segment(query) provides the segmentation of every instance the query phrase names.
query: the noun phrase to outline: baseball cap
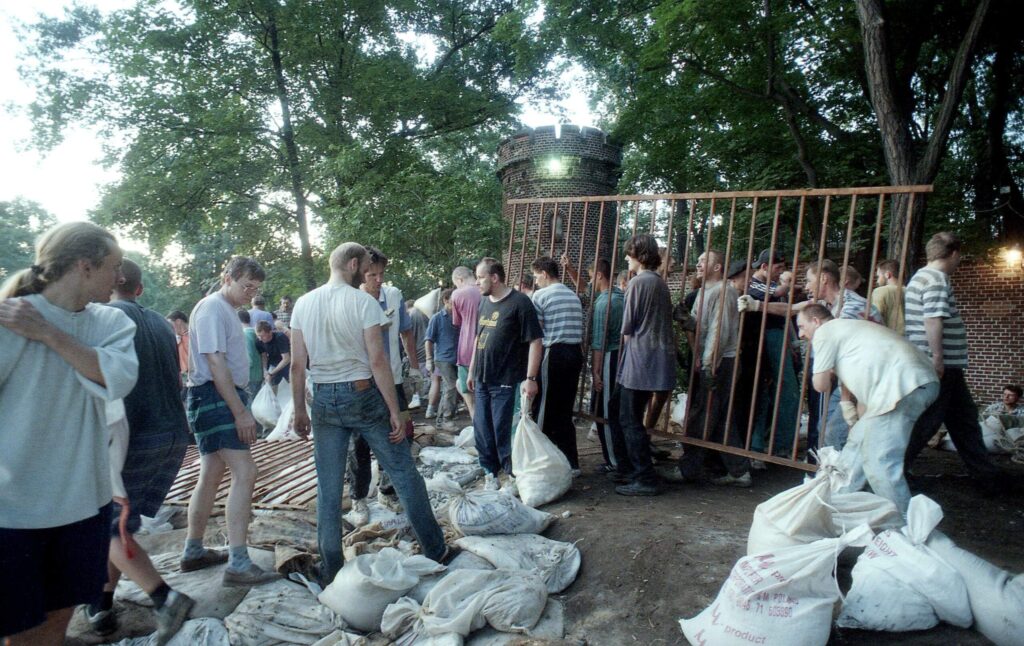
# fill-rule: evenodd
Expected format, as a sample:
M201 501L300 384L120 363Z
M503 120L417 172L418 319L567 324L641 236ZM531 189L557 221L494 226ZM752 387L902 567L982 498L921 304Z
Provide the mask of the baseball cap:
M747 269L747 265L745 261L740 260L734 261L729 265L727 274L725 278L730 279L738 275L743 272Z
M764 264L774 264L781 263L785 261L782 255L776 250L774 254L771 254L769 249L765 249L760 254L752 266L757 268ZM770 258L773 258L772 262L768 262Z

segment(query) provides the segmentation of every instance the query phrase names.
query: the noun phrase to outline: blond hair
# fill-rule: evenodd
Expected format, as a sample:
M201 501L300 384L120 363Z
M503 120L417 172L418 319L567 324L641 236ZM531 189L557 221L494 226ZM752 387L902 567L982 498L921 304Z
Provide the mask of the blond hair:
M101 265L104 259L117 248L117 240L111 233L96 225L88 222L74 222L59 225L50 229L37 239L35 247L35 260L32 266L13 274L0 289L0 298L18 297L42 292L46 287L62 278L81 260L87 260L95 267Z

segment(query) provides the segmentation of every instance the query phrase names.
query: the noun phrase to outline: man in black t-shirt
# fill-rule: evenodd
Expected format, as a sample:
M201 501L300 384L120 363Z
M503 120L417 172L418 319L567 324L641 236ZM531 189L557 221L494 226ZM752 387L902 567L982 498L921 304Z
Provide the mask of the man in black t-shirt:
M256 349L264 360L263 370L265 381L271 384L275 389L282 379L288 379L290 362L290 341L285 333L274 330L267 321L259 321L256 325Z
M537 380L543 351L541 339L543 335L533 302L526 296L506 286L503 264L492 258L484 258L476 268L477 282L483 297L479 306L476 341L467 381L468 388L475 396L474 434L480 463L485 470L485 489L498 490L497 476L502 469L511 477L511 430L516 387L522 382L522 397L531 400L538 392ZM529 410L530 404L524 401L522 410Z

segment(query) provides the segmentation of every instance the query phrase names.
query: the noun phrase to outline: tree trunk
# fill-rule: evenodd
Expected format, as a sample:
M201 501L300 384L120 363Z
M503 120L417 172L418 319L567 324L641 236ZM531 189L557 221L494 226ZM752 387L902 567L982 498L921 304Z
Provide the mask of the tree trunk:
M900 109L896 99L899 88L895 86L892 59L881 0L856 0L861 29L870 97L878 122L887 169L893 185L929 184L934 181L944 154L950 130L959 105L970 69L970 64L991 0L980 0L950 68L949 78L930 137L919 160L914 160L914 147L909 127L911 115ZM889 255L898 258L906 245L909 249L906 258L912 265L921 247L924 228L925 201L923 195L915 198L909 237L904 241L910 196L900 195L893 202L889 235Z
M300 262L306 289L311 290L317 286L316 270L313 263L307 217L307 203L303 183L303 176L290 113L290 102L285 80L279 44L276 16L271 11L267 23L267 34L269 38L269 45L275 80L276 92L282 114L282 126L280 134L285 147L286 162L290 176L300 243Z

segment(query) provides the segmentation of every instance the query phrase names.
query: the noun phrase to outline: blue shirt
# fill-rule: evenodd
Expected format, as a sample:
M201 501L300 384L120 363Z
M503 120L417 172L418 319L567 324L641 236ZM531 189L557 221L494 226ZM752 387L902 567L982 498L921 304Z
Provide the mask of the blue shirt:
M456 353L460 330L452 322L452 318L446 310L442 309L431 317L426 332L425 339L434 344L433 357L434 362L456 363Z

